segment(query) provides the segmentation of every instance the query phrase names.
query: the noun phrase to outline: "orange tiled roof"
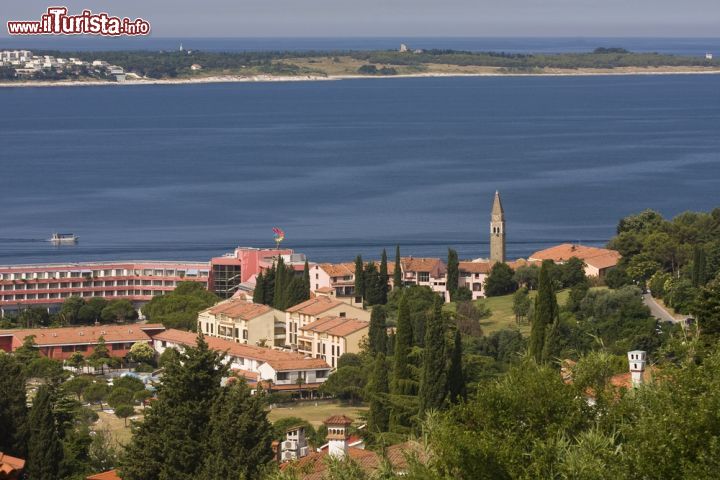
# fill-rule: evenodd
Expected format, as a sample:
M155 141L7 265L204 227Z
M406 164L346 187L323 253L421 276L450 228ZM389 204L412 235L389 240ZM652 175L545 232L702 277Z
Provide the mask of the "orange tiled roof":
M9 476L9 475L18 473L24 468L25 464L25 460L20 458L14 457L0 452L0 474Z
M318 297L310 299L287 309L287 312L294 313L298 313L308 315L317 315L345 303L341 301L327 296L318 296Z
M266 305L250 303L242 299L231 298L220 303L204 311L213 315L225 315L233 319L251 320L272 310L272 308Z
M126 325L106 325L74 327L21 329L0 330L0 336L13 336L21 343L27 336L35 335L34 343L40 347L58 345L96 344L102 335L106 343L122 343L144 341L150 341L150 336L146 330L160 330L165 328L160 324L128 324Z
M331 287L321 287L317 289L314 291L317 293L331 293L335 290Z
M209 347L217 351L227 351L229 355L256 360L268 364L277 371L289 371L309 369L331 369L325 360L314 358L307 358L300 354L239 343L215 337L205 336L204 338ZM173 329L169 329L153 336L153 339L184 345L196 345L197 334Z
M405 257L401 257L401 265L403 272L430 272L437 268L441 268L445 265L440 258L425 258ZM388 272L392 272L389 268Z
M87 477L87 480L121 480L118 474L118 470L111 470L109 471L93 475Z
M617 251L601 248L566 243L533 253L528 260L552 260L556 262L563 262L568 260L573 257L583 260L586 264L598 268L605 268L613 266L617 264L621 257Z
M460 261L458 269L462 272L474 273L485 274L489 273L492 267L493 263L489 262L478 262L464 261Z
M328 451L322 452L314 452L297 460L281 464L280 469L294 468L301 473L300 478L304 480L324 480L327 467L325 460L328 456ZM380 460L377 454L371 451L354 447L347 448L347 455L361 467L364 471L372 471L377 469L380 464Z
M353 423L353 419L344 415L336 415L332 416L322 422L326 425L349 425Z
M340 317L336 316L326 316L318 319L299 329L306 331L310 331L318 333L324 333L335 336L342 337L369 327L369 322L353 318Z
M319 264L319 267L325 271L330 277L354 276L355 271L355 267L354 263L350 262L346 262L344 263L325 263Z

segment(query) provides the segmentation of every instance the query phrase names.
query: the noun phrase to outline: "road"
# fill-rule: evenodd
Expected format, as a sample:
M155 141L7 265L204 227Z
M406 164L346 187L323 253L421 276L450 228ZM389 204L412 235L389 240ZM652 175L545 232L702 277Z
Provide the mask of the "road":
M682 321L682 318L676 318L672 315L662 306L656 302L654 298L649 294L643 294L643 299L644 303L648 306L650 310L652 315L656 318L661 321L677 323Z

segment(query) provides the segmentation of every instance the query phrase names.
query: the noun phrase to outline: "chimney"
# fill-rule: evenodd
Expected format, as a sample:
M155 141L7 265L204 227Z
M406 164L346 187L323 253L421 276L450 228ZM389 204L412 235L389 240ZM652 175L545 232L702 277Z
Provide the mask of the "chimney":
M346 457L348 448L349 428L352 423L352 419L343 415L338 415L325 420L324 423L327 427L328 454L333 458L342 459Z
M643 384L643 376L646 365L646 352L644 351L637 350L628 352L629 367L631 375L633 389L636 388Z

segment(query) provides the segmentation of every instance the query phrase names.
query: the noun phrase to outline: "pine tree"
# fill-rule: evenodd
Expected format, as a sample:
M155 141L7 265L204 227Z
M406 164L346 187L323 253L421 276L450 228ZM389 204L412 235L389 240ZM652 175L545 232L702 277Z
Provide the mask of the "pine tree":
M63 457L63 448L53 412L53 394L49 386L43 385L38 390L31 409L28 422L29 430L28 454L26 470L30 479L54 480L60 479L60 468Z
M387 254L385 249L383 249L379 270L380 282L381 283L380 288L381 291L380 300L378 303L383 305L387 303L387 298L389 287L389 281L387 259Z
M558 307L552 281L550 274L550 270L553 266L552 261L544 261L540 270L538 284L538 290L534 305L528 354L539 364L543 361L543 350L545 345L545 341L547 326L553 323L556 319L558 315Z
M425 330L425 344L422 356L422 362L419 393L420 411L421 419L427 411L441 409L447 394L447 364L445 331L441 308L443 303L439 296L435 300L433 315L429 318Z
M310 271L309 264L306 259L304 266L303 277L303 284L304 296L303 300L307 300L310 299L311 292Z
M412 383L412 374L409 357L413 344L412 321L410 317L409 307L404 294L398 304L397 325L395 337L394 360L392 387L392 393L402 395L411 395L415 393L415 389Z
M358 255L355 261L355 283L354 288L355 292L355 296L363 298L365 297L365 286L364 267L362 257Z
M456 298L457 291L459 287L459 264L457 252L453 249L448 249L447 276L446 287L450 295L450 299L453 300Z
M465 399L467 394L466 387L466 383L463 371L462 362L462 342L460 330L455 330L454 344L450 359L450 364L448 374L448 396L450 400L455 403L462 399Z
M396 289L402 288L402 275L401 264L400 249L399 245L396 245L395 263L394 267L393 278L393 288Z
M369 327L368 337L369 343L369 350L372 355L375 355L379 353L385 353L387 348L387 337L386 314L384 307L378 305L378 306L373 307Z
M260 304L264 304L265 300L265 289L264 291L265 284L265 280L262 272L257 275L256 280L256 284L255 288L253 292L253 303Z
M385 355L381 351L375 358L372 375L367 387L368 393L370 400L368 418L368 428L371 433L387 432L389 428L390 412L386 400L389 392L388 379L388 375Z
M187 347L174 358L166 363L162 387L159 391L158 398L146 412L143 422L137 426L121 460L121 469L124 480L148 480L160 478L186 480L201 478L198 474L208 453L206 448L209 432L210 414L214 403L221 393L221 379L227 376L228 367L223 360L224 354L210 349L200 333L195 347Z
M23 458L27 457L27 407L25 377L22 364L14 356L0 353L0 433L0 452Z
M264 400L259 396L252 396L250 390L244 381L237 381L222 390L213 405L209 427L209 437L206 445L207 451L201 474L197 477L207 480L250 479L260 478L263 469L274 457L271 449L272 435L272 427L268 420Z

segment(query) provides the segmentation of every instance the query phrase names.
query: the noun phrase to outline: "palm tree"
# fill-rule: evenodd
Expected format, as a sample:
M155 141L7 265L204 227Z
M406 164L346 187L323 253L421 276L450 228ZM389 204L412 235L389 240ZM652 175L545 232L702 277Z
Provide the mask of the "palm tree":
M305 378L299 375L296 381L297 386L298 384L299 390L299 398L302 399L302 386L305 382Z

